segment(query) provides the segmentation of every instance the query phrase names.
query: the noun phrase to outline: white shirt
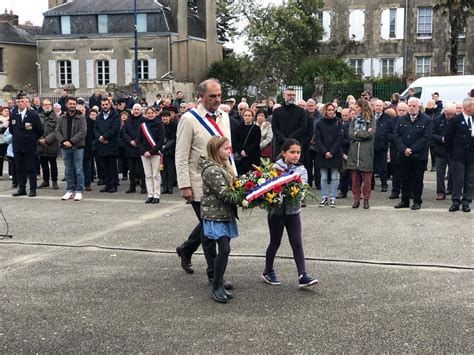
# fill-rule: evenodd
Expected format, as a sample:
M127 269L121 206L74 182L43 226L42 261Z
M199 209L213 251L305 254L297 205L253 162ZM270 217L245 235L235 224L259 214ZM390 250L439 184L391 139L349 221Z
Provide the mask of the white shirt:
M25 116L27 111L26 107L23 111L19 112L21 116L22 122L23 122Z
M472 116L469 116L467 115L463 112L464 119L468 127L470 127L471 135L471 137L474 137L474 131L473 126L474 124Z

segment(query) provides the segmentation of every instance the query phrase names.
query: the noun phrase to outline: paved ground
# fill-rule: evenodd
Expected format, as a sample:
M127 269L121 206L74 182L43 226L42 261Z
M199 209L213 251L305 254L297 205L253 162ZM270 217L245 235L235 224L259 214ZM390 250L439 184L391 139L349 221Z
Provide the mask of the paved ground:
M187 235L196 222L191 208L180 201L177 195L165 195L159 205L145 205L143 195L124 195L124 183L117 194L88 193L83 202L59 201L62 191L40 190L37 198L11 198L10 180L0 180L0 200L13 238L0 240L0 353L7 353L113 353L191 353L387 352L451 352L472 353L472 308L473 272L472 253L474 230L472 213L448 213L449 201L435 202L434 173L427 173L423 205L421 211L395 210L386 193L374 192L370 210L352 210L350 200L338 200L337 209L315 207L316 200L303 211L304 240L308 271L320 279L320 285L302 292L297 289L296 271L287 241L283 243L275 266L283 282L279 287L266 286L259 278L263 266L267 235L265 216L260 210L241 215L239 226L241 236L235 240L226 277L235 284L235 299L225 305L217 304L208 297L205 273L205 262L201 252L193 257L196 274L187 276L180 267L174 249Z

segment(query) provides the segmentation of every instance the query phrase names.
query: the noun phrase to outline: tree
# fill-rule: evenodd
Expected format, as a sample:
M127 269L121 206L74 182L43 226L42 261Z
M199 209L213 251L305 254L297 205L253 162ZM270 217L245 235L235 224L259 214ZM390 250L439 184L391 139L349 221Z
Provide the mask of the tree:
M319 77L325 81L340 81L357 79L358 77L347 63L342 60L329 57L311 57L302 62L296 74L296 79L297 83L303 85L309 83L313 83L315 77Z
M246 96L247 90L254 82L250 73L253 71L253 64L248 56L241 56L239 57L232 54L221 61L216 61L212 63L206 76L218 79L221 84L223 98L233 95L238 96Z
M231 13L231 6L235 0L217 0L216 16L217 34L219 40L223 42L228 42L231 37L235 36L236 32L236 21L235 17Z
M318 19L318 14L323 4L321 0L289 0L280 6L270 5L259 7L253 0L240 0L239 5L239 11L247 18L249 23L245 31L248 36L248 44L257 68L260 68L260 76L268 82L275 83L283 81L290 82L294 79L297 68L303 60L316 54L323 31L322 25Z
M472 4L472 0L440 0L440 3L433 7L434 11L440 11L443 15L448 16L448 20L451 28L450 39L450 53L451 51L449 67L452 74L456 74L457 72L458 49L459 43L458 39L460 34L461 34L465 31L467 24L467 18L474 13L474 5Z

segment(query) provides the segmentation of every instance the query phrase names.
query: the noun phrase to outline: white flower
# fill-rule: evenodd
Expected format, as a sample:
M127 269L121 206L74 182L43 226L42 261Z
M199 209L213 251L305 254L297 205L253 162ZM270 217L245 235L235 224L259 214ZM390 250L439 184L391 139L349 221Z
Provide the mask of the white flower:
M242 202L242 206L244 207L248 207L249 205L249 203L245 198Z
M260 178L257 182L258 185L261 185L265 183L267 181L263 178Z

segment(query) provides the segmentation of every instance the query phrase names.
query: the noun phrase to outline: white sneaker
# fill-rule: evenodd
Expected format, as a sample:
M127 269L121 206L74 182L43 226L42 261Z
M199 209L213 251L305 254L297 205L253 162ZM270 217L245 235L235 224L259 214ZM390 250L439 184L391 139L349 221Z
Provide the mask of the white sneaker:
M75 196L74 197L74 201L81 201L83 198L83 196L81 192L76 192Z
M74 194L73 192L66 192L62 197L61 199L64 200L68 200L72 198L73 198Z

